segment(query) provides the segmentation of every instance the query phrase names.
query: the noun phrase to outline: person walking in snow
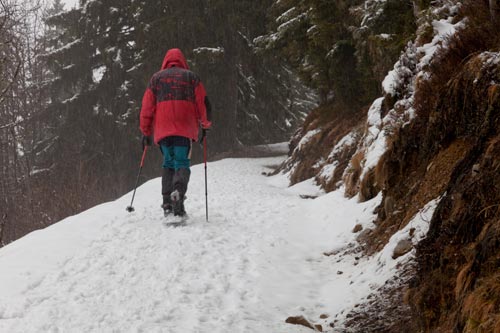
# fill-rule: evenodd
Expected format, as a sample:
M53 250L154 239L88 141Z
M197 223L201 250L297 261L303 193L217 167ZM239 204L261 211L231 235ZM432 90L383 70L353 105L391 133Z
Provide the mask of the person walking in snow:
M164 157L162 179L162 190L163 202L162 207L166 216L172 212L177 216L185 216L184 200L190 176L190 161L192 142L197 140L200 124L204 135L211 126L211 122L207 119L207 108L208 102L205 89L199 77L189 69L183 53L178 49L169 49L165 55L161 69L153 75L143 96L140 118L140 128L143 134L142 147L152 145L152 134L154 138L154 143L159 145Z

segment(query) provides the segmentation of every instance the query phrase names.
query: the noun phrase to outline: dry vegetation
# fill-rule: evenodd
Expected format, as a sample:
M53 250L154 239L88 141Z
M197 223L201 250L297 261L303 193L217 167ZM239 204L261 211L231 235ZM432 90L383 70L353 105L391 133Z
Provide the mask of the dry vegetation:
M312 177L316 177L317 182L323 186L327 191L331 191L335 189L356 150L356 143L346 146L333 157L329 157L334 146L346 135L352 131L359 132L361 127L365 122L366 110L353 109L343 105L338 105L330 104L316 109L309 114L302 129L295 135L290 144L290 148L291 156L279 170L285 170L292 171L290 176L291 184L297 183ZM322 167L333 162L334 159L339 163L335 169L334 174L327 180L321 178L318 174ZM314 136L305 144L300 149L296 149L304 135L308 132L320 128L321 132Z
M402 228L432 199L442 198L431 220L428 236L417 246L417 270L405 273L414 275L404 296L412 312L413 322L424 332L487 332L500 333L500 55L500 38L498 23L492 19L487 1L468 1L460 10L457 21L467 17L466 27L447 41L449 48L441 49L428 69L431 78L416 82L415 107L418 117L409 125L396 130L388 140L389 148L376 167L360 179L364 154L355 150L343 155L342 174L346 169L344 180L347 196L359 195L360 200L369 199L381 190L384 199L378 210L377 229L363 232L364 237L360 240L368 254L380 250L394 233ZM362 131L359 114L351 113L350 117L329 118L322 130L301 153L296 150L290 161L296 166L292 175L293 183L316 175L319 171L316 162L326 159L333 146L354 126ZM355 318L369 322L374 332L381 327L389 327L409 313L394 308L395 295L401 298L403 293L399 286L387 292L390 301L385 308L375 304L367 305L379 315L375 321L369 314L355 313ZM293 142L295 146L306 132L323 124L317 113L312 113L303 131ZM350 325L354 332L358 327L366 327L357 322ZM328 187L317 178L323 187L331 191L335 186Z
M361 178L366 153L359 148L362 135L366 130L366 110L331 104L317 109L309 115L302 130L296 134L291 143L291 156L281 170L291 171L291 182L296 183L312 177L328 192L337 188L339 180L343 180L347 196L368 200L381 191L383 195L382 203L377 209L378 216L375 230L364 230L360 235L360 243L367 255L380 250L394 233L407 225L430 200L441 199L431 220L428 236L417 246L417 264L403 269L403 276L414 276L386 289L387 299L379 297L366 308L354 311L350 327L352 332L361 332L369 326L372 332L397 330L395 323L403 323L411 331L434 332L500 332L500 192L500 53L500 27L490 11L489 1L465 1L453 23L464 20L466 27L445 41L448 47L439 49L431 63L425 70L431 75L419 78L415 85L414 106L417 116L409 125L395 128L387 139L388 149L374 169L370 170ZM346 147L332 158L332 148L350 131L357 133L355 146ZM429 41L432 36L432 24L417 31L419 42ZM397 97L386 96L382 106L382 115L395 106ZM307 143L297 149L302 138L309 132L321 128ZM321 174L324 165L336 164L332 175Z
M424 332L500 332L500 282L498 272L500 265L500 172L500 63L487 60L495 55L482 52L500 50L497 28L490 19L487 5L482 2L471 2L462 8L461 15L469 17L468 27L450 40L450 49L442 50L432 68L432 79L417 83L416 106L419 120L398 133L389 150L379 164L377 178L384 183L384 201L379 210L378 228L373 232L369 249L376 250L385 244L389 236L402 227L429 201L439 196L443 197L431 221L429 235L417 248L418 273L408 297Z

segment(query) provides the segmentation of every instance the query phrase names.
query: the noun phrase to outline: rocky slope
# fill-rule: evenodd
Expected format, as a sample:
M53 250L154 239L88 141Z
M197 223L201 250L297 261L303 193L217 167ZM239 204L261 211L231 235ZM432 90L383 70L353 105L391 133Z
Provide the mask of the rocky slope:
M325 104L310 114L303 127L291 141L289 158L281 168L289 173L292 184L313 177L328 191L344 186L346 196L357 196L361 202L382 192L383 200L378 209L377 228L362 233L358 240L367 255L377 252L386 244L391 235L405 227L418 211L431 201L437 199L439 203L431 220L428 235L417 247L415 264L401 269L402 278L385 288L359 311L350 315L352 319L344 329L353 332L399 332L403 329L414 332L500 332L500 190L500 41L495 13L486 1L436 1L431 4L416 6L414 13L417 26L414 38L407 43L398 61L382 82L383 94L370 105L343 113L336 103ZM365 8L373 1L366 1Z

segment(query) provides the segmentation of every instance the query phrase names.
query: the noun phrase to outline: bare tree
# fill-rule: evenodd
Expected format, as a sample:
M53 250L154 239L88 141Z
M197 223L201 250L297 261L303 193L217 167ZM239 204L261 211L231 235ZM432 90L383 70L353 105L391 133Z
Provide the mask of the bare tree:
M0 246L28 232L24 222L32 217L33 190L30 177L32 169L34 155L31 153L34 140L37 136L36 123L33 119L37 111L36 105L40 103L39 99L43 98L37 87L39 76L36 60L38 38L41 34L41 7L39 2L35 2L23 0L0 0Z

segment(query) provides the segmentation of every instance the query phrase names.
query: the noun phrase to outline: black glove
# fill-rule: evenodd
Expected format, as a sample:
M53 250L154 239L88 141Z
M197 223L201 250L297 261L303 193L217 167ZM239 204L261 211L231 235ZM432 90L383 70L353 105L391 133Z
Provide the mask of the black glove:
M199 139L199 143L201 144L203 143L203 139L207 136L207 132L211 129L206 128L208 129L202 128L201 134L201 138Z
M146 146L151 146L152 144L152 138L149 136L143 135L142 142L142 146L143 150L144 150Z

